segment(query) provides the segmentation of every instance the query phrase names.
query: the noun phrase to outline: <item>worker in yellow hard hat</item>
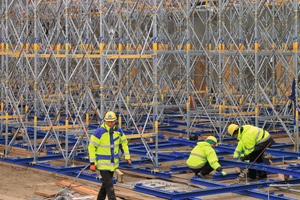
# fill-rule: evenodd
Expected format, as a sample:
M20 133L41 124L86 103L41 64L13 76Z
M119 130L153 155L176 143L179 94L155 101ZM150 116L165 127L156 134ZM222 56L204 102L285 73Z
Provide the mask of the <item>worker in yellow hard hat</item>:
M128 142L124 133L122 129L116 125L117 118L115 113L111 111L106 113L104 118L104 122L101 127L95 130L91 136L89 146L88 145L90 164L90 169L93 171L99 170L102 177L103 183L100 190L98 194L98 199L105 199L107 194L108 199L116 199L113 186L113 177L114 171L118 168L120 156L119 155L119 147L124 151L125 161L131 165L130 155L129 153Z
M232 136L236 137L239 141L234 153L234 160L237 160L242 154L242 160L244 160L246 156L252 163L256 158L256 163L263 163L264 161L264 155L263 155L266 148L272 146L270 145L276 144L274 140L268 132L258 127L257 127L250 125L246 125L240 126L236 124L230 124L228 127L228 133ZM258 172L258 175L259 179L266 179L268 174L264 171L249 169L249 178L252 179L256 179L257 174Z
M198 142L197 144L191 152L190 156L186 162L188 167L191 171L195 173L195 176L198 176L198 178L204 178L204 176L208 174L212 171L215 170L225 176L227 174L226 172L222 170L221 166L218 161L218 158L214 149L217 144L218 146L217 139L213 136L208 136L206 140L203 142Z

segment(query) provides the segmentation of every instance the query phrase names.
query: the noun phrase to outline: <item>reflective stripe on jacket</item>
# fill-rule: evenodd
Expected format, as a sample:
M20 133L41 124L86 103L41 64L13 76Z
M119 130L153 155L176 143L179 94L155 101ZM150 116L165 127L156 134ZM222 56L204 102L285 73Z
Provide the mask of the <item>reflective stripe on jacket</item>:
M215 151L208 142L198 142L197 144L191 152L191 153L187 161L186 162L189 168L196 169L200 168L204 166L206 162L209 162L210 166L214 169L216 169L221 166L220 165L218 162L218 158Z
M234 157L239 157L240 154L244 152L245 156L248 155L254 151L256 145L263 142L267 140L271 137L269 133L266 131L260 128L250 125L243 125L239 130L237 138L239 141L234 153ZM243 129L242 133L241 130L241 129Z
M114 171L119 165L119 156L118 151L119 153L120 144L124 152L125 159L130 159L128 144L126 137L121 128L118 127L116 130L110 130L111 128L107 126L105 121L101 127L94 131L90 138L90 142L88 148L89 152L89 156L90 162L95 164L99 170L107 170Z

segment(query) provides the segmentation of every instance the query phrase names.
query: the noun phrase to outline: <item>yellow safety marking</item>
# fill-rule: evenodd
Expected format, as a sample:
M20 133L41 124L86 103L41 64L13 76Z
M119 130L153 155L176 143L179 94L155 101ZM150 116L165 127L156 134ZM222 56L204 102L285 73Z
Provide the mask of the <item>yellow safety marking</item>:
M37 116L34 116L34 127L37 127Z
M157 43L153 43L153 48L154 54L157 54Z
M255 43L255 52L258 52L259 46L259 44L257 43Z
M293 45L293 52L297 52L298 50L298 42L294 42Z
M190 109L190 102L188 100L187 105L187 111L191 110ZM190 97L189 96L189 98L190 98Z
M86 124L89 124L89 114L87 112L86 117Z
M119 115L119 125L117 126L121 127L122 121L122 119Z
M68 129L69 120L66 120L65 123L65 127L67 133Z
M67 50L65 52L67 56L69 53L69 43L66 43L65 49Z

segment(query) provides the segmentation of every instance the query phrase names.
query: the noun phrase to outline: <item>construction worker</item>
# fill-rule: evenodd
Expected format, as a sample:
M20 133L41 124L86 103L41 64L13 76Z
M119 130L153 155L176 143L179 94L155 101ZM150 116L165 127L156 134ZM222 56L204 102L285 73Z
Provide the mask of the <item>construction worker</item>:
M208 174L212 171L215 170L225 176L227 173L222 170L221 166L218 162L218 158L214 149L217 144L218 146L217 140L214 136L210 136L203 142L198 142L197 144L191 152L190 156L186 162L188 167L191 171L195 173L195 176L198 176L198 178L204 178L204 176Z
M276 143L268 132L260 128L250 125L244 125L240 127L235 124L230 124L228 127L228 133L232 136L236 137L239 141L234 153L234 160L241 158L242 161L247 159L251 162L255 161L255 158L257 163L264 163L264 152L266 148ZM266 179L268 174L264 171L249 169L249 179L255 180L258 173L259 179Z
M90 165L90 169L93 171L99 170L103 181L101 188L98 194L97 200L104 200L107 194L109 200L114 200L116 199L113 186L113 176L115 169L117 169L119 165L119 148L121 147L124 152L125 160L130 166L131 163L127 139L121 128L116 125L116 120L117 118L115 113L111 111L106 113L104 118L104 122L100 128L96 129L90 138L90 142L88 147L89 153Z

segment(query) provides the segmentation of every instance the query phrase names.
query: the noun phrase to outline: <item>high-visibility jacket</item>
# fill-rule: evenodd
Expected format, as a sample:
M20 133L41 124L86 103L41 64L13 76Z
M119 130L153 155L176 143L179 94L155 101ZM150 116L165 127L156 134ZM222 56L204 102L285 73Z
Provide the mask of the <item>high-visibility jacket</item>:
M96 165L98 170L105 170L114 171L119 165L119 151L120 145L124 152L125 159L130 159L128 144L126 137L121 128L117 127L109 128L105 122L104 122L102 126L96 130L91 136L89 146L88 146L90 162Z
M198 142L197 144L191 152L191 153L187 161L186 162L189 168L193 169L197 169L201 168L206 164L204 163L209 162L210 166L215 170L219 167L221 166L218 162L218 158L215 151L209 143L205 142Z
M250 125L244 125L240 128L239 129L237 138L239 141L234 153L234 157L237 158L242 154L244 153L245 157L246 156L253 152L255 148L255 145L266 141L271 137L269 133L266 131L260 128ZM241 133L241 129L243 130Z

